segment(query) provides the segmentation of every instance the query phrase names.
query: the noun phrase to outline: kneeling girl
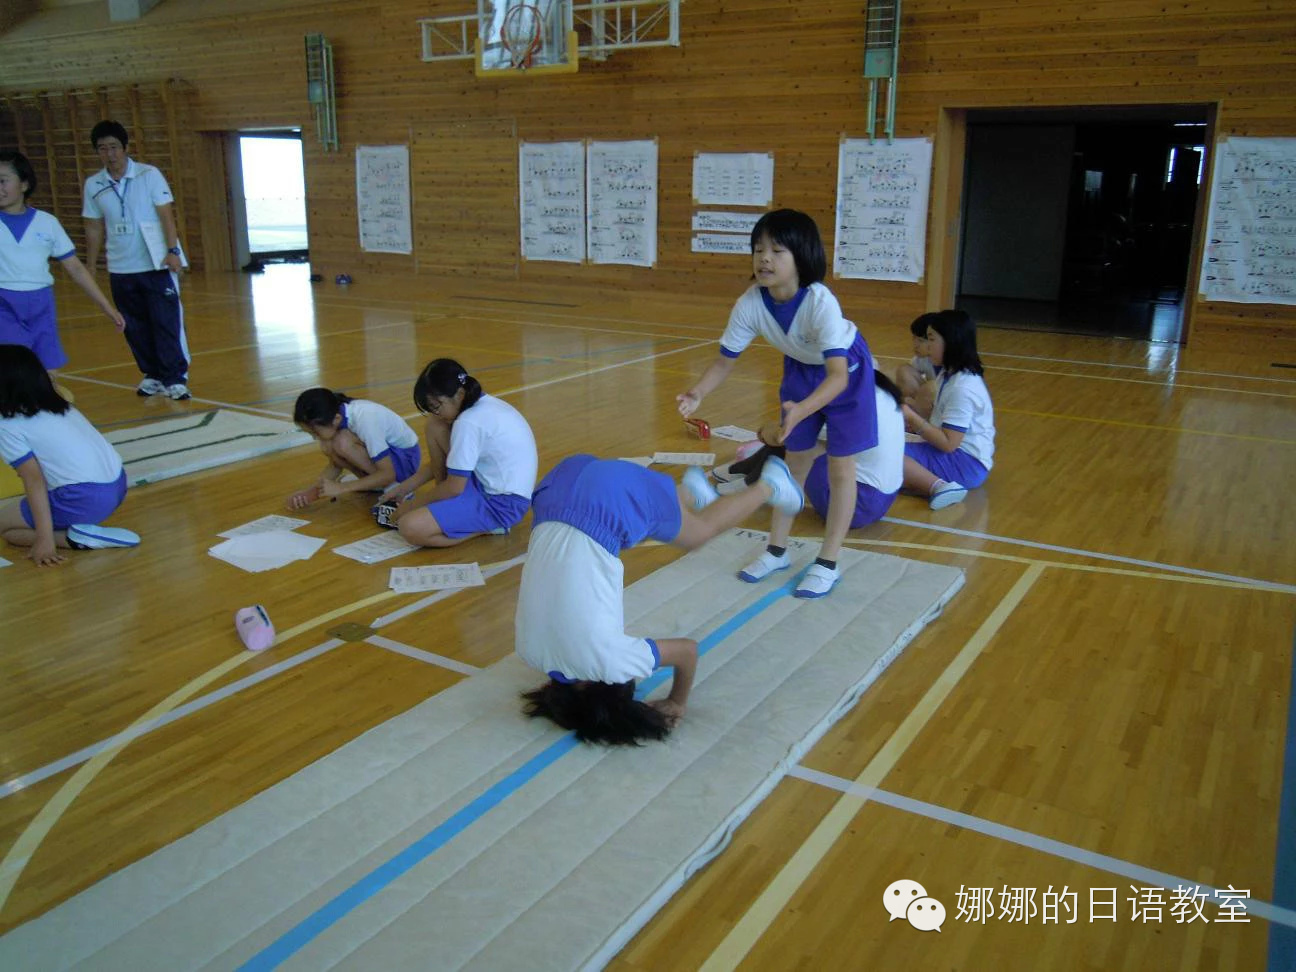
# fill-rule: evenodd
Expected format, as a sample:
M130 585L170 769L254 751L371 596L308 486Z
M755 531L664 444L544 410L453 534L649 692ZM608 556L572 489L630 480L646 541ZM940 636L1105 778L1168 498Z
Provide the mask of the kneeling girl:
M384 494L384 499L404 497L430 481L436 482L428 496L405 499L391 516L405 541L425 547L448 547L482 533L505 532L521 520L529 508L538 468L536 442L527 421L516 408L500 399L484 393L479 382L456 361L442 358L429 363L416 381L413 396L416 407L428 416L425 434L429 461Z

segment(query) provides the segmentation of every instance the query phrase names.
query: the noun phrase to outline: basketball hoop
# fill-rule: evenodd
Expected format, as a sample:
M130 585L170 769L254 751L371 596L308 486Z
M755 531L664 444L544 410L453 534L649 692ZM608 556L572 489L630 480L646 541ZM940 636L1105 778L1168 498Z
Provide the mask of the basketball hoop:
M530 67L533 57L543 46L544 32L541 12L536 6L528 4L520 4L509 9L501 23L501 44L510 57L511 67L515 69L525 69Z

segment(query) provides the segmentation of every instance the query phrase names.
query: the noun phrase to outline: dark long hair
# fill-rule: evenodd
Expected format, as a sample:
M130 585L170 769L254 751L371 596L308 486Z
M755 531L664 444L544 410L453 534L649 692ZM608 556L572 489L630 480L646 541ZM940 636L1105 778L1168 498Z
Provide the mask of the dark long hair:
M903 394L897 385L886 375L875 367L874 374L876 386L891 396L895 401L897 408L901 407L903 403Z
M616 745L639 745L645 740L662 740L671 730L664 715L653 707L634 698L635 683L631 681L616 684L591 681L563 683L551 680L541 687L521 694L526 703L524 711L527 716L548 718L560 727L574 732L578 741Z
M754 250L761 237L767 235L774 242L784 247L792 253L798 273L799 287L806 287L824 280L827 268L825 252L818 228L813 218L802 212L790 209L781 209L764 213L756 223L751 234L751 249Z
M936 319L930 323L930 328L940 334L945 343L942 365L944 374L952 374L962 371L983 376L984 370L977 351L975 323L969 314L962 310L943 310L936 315Z
M36 190L38 183L34 168L28 158L20 152L14 151L0 151L0 164L7 163L13 167L20 182L27 182L27 188L23 191L24 201Z
M18 416L32 417L41 412L65 414L71 406L55 389L49 374L35 353L24 345L0 344L0 417L11 418Z
M428 402L437 397L452 398L461 387L465 394L459 408L461 412L469 408L477 402L483 393L480 383L468 373L462 365L453 359L441 358L432 361L424 369L416 381L413 392L413 400L416 408L423 413L429 412Z
M323 426L331 425L334 419L341 411L344 404L353 400L345 394L321 387L307 389L299 395L294 406L293 422L298 425Z

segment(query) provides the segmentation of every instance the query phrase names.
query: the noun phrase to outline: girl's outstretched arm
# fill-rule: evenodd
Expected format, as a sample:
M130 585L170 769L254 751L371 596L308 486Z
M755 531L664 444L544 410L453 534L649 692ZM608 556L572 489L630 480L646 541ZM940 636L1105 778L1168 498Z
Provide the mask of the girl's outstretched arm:
M956 430L939 427L924 418L910 406L906 404L902 407L906 431L917 434L925 441L946 454L957 450L963 440L965 433Z
M700 379L687 391L677 396L678 410L683 417L687 418L699 407L703 399L726 379L736 364L736 359L721 355L710 364Z
M74 253L60 262L68 275L112 321L119 331L124 331L125 323L123 316L101 290L92 276L76 256Z
M37 566L55 565L66 559L57 549L46 481L38 461L33 456L15 468L22 481L34 523L35 539L27 555Z
M377 460L374 471L362 477L344 482L336 476L331 478L326 475L321 479L320 486L322 494L327 497L335 497L347 493L381 490L395 482L395 471L393 462L389 455Z

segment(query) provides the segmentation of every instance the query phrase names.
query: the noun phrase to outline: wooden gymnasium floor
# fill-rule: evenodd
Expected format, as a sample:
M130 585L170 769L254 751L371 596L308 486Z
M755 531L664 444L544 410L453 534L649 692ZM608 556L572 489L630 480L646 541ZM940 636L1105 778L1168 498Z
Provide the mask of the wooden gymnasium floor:
M815 780L786 779L735 836L731 847L682 891L614 963L619 969L728 968L745 956L748 968L1264 969L1270 922L1175 921L1166 902L1160 922L1131 918L1131 886L1156 887L1155 874L1239 889L1272 903L1289 714L1296 575L1292 523L1296 521L1296 372L1270 367L1296 353L1269 348L1252 355L988 328L980 337L998 417L997 465L986 489L941 514L901 496L887 521L851 535L859 546L964 567L967 587L803 763ZM219 406L288 415L299 390L321 383L410 412L411 379L428 358L452 355L530 418L545 468L576 450L615 456L688 449L672 400L712 358L729 302L499 288L484 298L466 281L411 288L363 280L349 289L305 282L306 267L275 267L262 277L190 275L185 287L194 401L139 400L129 351L77 292L59 289L71 366L63 381L101 428ZM303 448L133 490L117 521L145 537L137 551L79 554L58 569L34 570L10 547L0 578L0 713L4 780L13 782L154 715L263 671L327 640L327 628L380 615L387 574L321 551L307 562L255 576L206 556L219 531L282 509L284 496L318 474L317 454ZM8 787L0 808L5 893L0 930L11 928L241 802L463 676L370 643L348 643L37 783ZM388 639L482 666L510 653L517 569L383 629ZM778 355L758 348L701 410L710 421L755 427L775 406ZM923 934L883 911L883 889L898 878L918 879L948 910L943 932ZM261 601L288 637L262 656L239 653L231 612ZM400 562L499 562L525 552L528 528ZM375 531L360 500L311 509L313 532L344 542ZM909 355L906 328L869 326L867 309L849 307L884 366ZM960 887L994 888L995 916L977 923L957 914ZM1014 923L999 912L1000 892L1034 888L1036 913ZM650 547L627 555L629 581L670 560L673 551ZM1077 891L1077 911L1044 925L1043 894ZM1089 898L1115 888L1118 920L1092 919ZM882 788L876 800L841 799L847 781ZM798 533L819 531L814 515L801 516Z

